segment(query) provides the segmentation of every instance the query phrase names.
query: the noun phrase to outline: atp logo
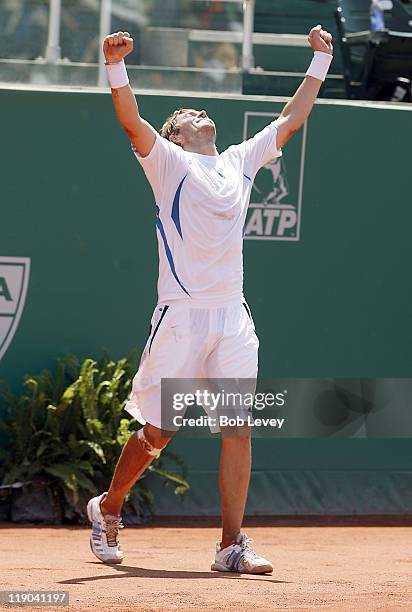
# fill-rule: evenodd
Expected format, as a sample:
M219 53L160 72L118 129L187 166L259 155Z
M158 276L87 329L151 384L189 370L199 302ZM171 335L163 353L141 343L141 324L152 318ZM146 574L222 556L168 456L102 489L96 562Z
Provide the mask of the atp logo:
M30 269L30 258L8 257L0 257L0 359L4 356L11 342L18 327L25 303L29 281Z
M245 240L270 240L299 241L300 235L302 200L307 124L305 123L302 129L294 135L287 145L286 149L281 157L271 160L257 173L252 190L250 202L245 227ZM280 115L266 112L251 112L247 111L244 115L243 135L244 141L262 129Z

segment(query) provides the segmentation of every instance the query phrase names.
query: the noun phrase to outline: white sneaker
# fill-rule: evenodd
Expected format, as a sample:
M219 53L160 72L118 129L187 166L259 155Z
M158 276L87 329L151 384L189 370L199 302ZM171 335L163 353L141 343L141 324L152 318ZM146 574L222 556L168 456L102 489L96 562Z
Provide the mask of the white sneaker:
M271 573L273 568L270 562L263 558L258 556L248 545L253 541L244 533L240 533L237 538L236 542L221 550L220 543L216 543L216 553L214 562L212 563L211 570L225 572L233 572L255 574Z
M117 516L108 514L103 515L100 508L100 503L102 499L107 493L101 495L93 498L87 503L87 511L88 517L92 525L92 533L90 537L90 546L92 551L97 558L102 561L109 564L117 564L122 562L124 556L118 541L118 530L123 527L121 520L121 516Z

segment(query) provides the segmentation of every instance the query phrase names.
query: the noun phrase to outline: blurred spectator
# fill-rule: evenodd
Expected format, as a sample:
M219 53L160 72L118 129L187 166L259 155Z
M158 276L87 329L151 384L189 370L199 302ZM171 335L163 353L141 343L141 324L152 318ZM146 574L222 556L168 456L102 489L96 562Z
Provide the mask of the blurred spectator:
M48 19L48 2L41 0L2 0L0 6L0 22L2 25L2 35L0 38L0 58L35 59L39 56L44 54L45 47L47 43Z
M99 33L100 0L70 0L66 2L62 2L61 27L60 39L61 53L62 58L66 58L74 62L96 62L98 57Z
M235 46L230 43L221 43L215 44L203 45L194 55L194 66L204 69L206 74L209 79L217 83L222 83L225 78L227 72L237 70L239 63L238 53Z
M231 2L226 2L223 0L206 1L197 1L193 3L193 9L199 20L199 27L203 29L214 30L237 30L242 27L242 5Z
M99 28L101 0L62 0L61 39L62 57L74 62L97 62L101 44ZM137 63L136 58L138 46L138 30L147 20L145 16L146 7L144 0L112 0L112 14L110 31L128 30L136 40L135 50L128 60L132 63Z
M148 11L150 25L154 27L174 27L198 29L238 30L242 28L242 3L227 2L221 0L145 0Z
M48 35L49 13L49 0L0 0L0 22L2 26L2 35L0 41L0 58L9 59L26 59L31 60L45 56ZM62 0L60 34L61 56L75 62L97 62L100 46L99 25L101 0ZM134 57L134 63L138 63L137 58L139 46L139 28L146 23L147 0L113 0L112 7L112 25L111 30L128 29L136 38Z
M193 6L199 2L190 0L152 0L148 6L149 12L149 18L150 26L155 27L192 28L196 28L200 27L200 23L195 14Z

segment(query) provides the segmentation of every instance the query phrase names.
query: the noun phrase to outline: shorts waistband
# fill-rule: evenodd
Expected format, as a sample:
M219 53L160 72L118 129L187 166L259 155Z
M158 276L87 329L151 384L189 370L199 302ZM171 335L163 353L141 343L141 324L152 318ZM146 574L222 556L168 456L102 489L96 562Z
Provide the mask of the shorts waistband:
M245 299L242 295L242 297L229 300L212 302L201 302L188 299L176 300L163 300L158 302L157 306L161 307L167 305L171 307L176 306L184 306L189 308L202 309L210 309L223 308L232 306L237 305L241 305L247 301Z

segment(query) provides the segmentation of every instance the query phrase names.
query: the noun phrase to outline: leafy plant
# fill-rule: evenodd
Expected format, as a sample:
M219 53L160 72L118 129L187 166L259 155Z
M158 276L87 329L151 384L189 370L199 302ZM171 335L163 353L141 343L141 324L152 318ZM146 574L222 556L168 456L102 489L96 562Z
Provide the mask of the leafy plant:
M81 363L75 356L69 355L60 360L54 377L48 370L37 376L26 376L24 380L24 392L17 398L9 391L2 391L5 408L0 424L8 439L8 446L0 451L1 466L0 471L0 481L5 485L19 481L26 482L42 482L59 502L65 519L86 521L85 506L88 499L99 491L106 490L109 483L122 447L128 438L139 426L137 422L126 417L123 406L129 395L135 368L133 355L113 362L106 354L98 361L88 358ZM148 472L173 485L176 494L183 494L189 487L186 478L186 469L180 458L165 450L161 457L152 463ZM153 513L154 505L150 490L143 478L138 481L129 496L129 508L142 518ZM166 470L163 457L167 457L178 467L177 471Z

